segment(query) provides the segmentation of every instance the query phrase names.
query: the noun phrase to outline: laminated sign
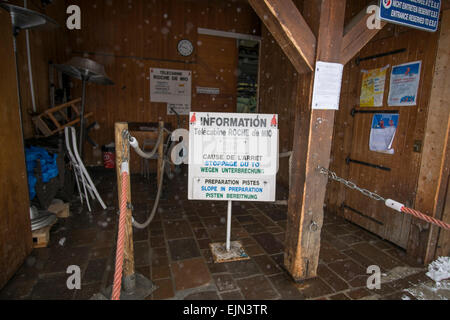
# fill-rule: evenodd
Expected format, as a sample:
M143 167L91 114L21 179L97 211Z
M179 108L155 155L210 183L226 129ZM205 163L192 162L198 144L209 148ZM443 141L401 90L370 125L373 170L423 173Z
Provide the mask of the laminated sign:
M278 136L278 116L263 114L204 113L190 113L189 152L189 174L188 199L193 200L250 201L275 202L276 180L276 175L278 168L279 141Z
M188 115L191 109L192 83L192 75L190 70L178 70L166 69L150 68L150 98L151 102L158 102L167 103L167 113L170 114Z
M435 32L438 28L441 5L441 0L380 0L380 9L379 11L380 19L385 21L418 29L430 32Z

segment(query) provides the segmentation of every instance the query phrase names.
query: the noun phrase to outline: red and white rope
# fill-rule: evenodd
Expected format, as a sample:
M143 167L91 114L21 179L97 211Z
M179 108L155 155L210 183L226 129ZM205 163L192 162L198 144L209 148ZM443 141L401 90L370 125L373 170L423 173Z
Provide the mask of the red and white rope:
M128 191L128 164L124 163L122 167L122 187L121 192L120 213L118 235L116 254L116 261L115 268L114 281L112 295L111 300L120 300L121 289L122 281L123 265L124 257L125 233L127 211L128 201L127 197Z
M440 220L434 218L430 216L424 214L416 210L410 208L404 207L402 209L402 213L406 213L414 216L429 223L436 225L444 229L449 230L450 230L450 224L444 222Z
M449 230L450 230L450 224L449 224L437 219L422 213L416 210L409 208L402 204L393 200L389 199L385 200L385 205L390 208L403 213L409 214L417 218L438 226L444 229Z

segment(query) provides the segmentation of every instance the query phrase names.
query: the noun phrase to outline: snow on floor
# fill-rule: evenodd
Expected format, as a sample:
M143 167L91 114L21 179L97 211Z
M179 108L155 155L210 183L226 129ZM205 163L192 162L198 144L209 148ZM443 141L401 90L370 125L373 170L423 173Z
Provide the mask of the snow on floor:
M433 280L412 287L404 290L406 292L413 296L419 300L450 300L450 257L440 257L439 259L431 263L428 267L428 271L426 275ZM409 300L410 298L405 295L402 300Z
M422 268L402 267L396 267L388 272L387 274L382 274L381 283L387 283L402 279L411 275L416 274L420 272L423 272L425 270Z
M438 282L429 281L404 290L406 292L412 295L418 300L450 300L450 281L446 281ZM408 300L405 295L404 300Z
M432 279L437 282L439 282L446 279L450 279L450 257L441 257L435 261L431 263L428 267L429 272L425 274Z

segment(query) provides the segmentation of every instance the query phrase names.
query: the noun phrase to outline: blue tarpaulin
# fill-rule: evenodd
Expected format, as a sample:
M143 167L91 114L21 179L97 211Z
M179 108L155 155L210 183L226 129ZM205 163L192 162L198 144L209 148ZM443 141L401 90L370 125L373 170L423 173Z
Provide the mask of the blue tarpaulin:
M40 160L42 179L43 183L48 183L52 179L58 176L58 168L56 162L57 154L50 156L48 152L45 149L37 147L31 147L26 149L26 161L28 181L30 201L36 197L35 187L37 180L35 169L37 165L37 161Z

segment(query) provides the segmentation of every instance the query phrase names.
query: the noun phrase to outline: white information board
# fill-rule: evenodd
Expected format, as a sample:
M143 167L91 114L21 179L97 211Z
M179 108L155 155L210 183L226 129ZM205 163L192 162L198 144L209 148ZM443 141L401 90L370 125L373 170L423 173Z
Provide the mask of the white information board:
M189 148L189 174L188 199L193 200L248 201L274 202L276 189L276 175L278 168L279 147L278 128L278 115L258 114L210 113L194 113L190 112Z
M163 102L178 105L187 105L191 106L192 73L188 70L176 70L166 69L150 68L150 96L151 102Z
M343 65L338 63L333 63L317 61L316 65L313 96L312 105L312 109L323 110L338 110L342 83L343 69Z

